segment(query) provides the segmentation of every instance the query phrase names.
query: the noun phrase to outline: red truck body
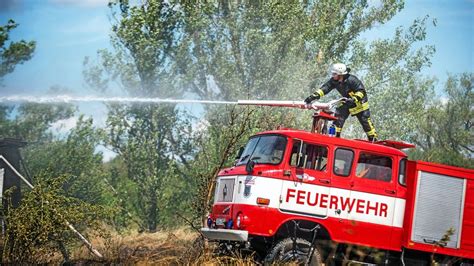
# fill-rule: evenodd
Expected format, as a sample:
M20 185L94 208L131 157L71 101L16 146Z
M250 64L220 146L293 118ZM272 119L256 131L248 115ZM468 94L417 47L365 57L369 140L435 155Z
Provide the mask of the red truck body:
M466 258L474 259L474 172L471 170L420 161L409 161L407 169L408 178L407 188L408 192L407 197L407 205L405 213L404 230L403 238L401 242L402 246L412 249L449 255ZM417 200L421 197L426 201L432 201L425 204L430 219L425 222L421 222L420 226L424 226L435 221L437 217L443 217L442 221L446 223L455 220L458 225L450 238L456 242L450 247L441 247L431 244L412 240L417 237L414 234L417 217L425 215L419 207ZM431 200L426 199L433 188L428 184L423 186L422 173L431 173L424 178L435 177L438 184L449 179L458 183L453 190L449 184L442 183L444 189L439 192L444 195L434 194ZM439 180L442 176L446 180Z
M326 135L291 129L282 129L259 133L252 137L235 166L220 171L216 185L215 202L208 220L208 228L202 228L202 233L210 239L222 241L249 241L256 238L274 241L286 237L285 229L290 221L303 221L321 226L320 235L335 242L360 245L395 252L411 250L474 260L474 170L466 169L431 163L407 160L406 155L401 149L415 147L409 144L392 141L371 142L338 138Z

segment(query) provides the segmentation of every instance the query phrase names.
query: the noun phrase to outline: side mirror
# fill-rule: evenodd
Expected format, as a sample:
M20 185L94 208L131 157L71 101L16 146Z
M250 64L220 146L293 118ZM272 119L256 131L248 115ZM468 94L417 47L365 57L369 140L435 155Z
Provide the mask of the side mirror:
M254 169L255 163L255 161L251 160L249 160L246 165L246 169L245 167L247 173L249 174L253 174L252 173Z

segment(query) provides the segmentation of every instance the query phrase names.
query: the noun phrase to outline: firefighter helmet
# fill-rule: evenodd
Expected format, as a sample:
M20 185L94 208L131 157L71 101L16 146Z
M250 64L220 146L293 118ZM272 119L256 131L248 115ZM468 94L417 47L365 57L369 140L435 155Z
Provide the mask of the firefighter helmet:
M344 75L348 73L346 65L341 63L335 63L337 64L333 64L331 70L331 74Z

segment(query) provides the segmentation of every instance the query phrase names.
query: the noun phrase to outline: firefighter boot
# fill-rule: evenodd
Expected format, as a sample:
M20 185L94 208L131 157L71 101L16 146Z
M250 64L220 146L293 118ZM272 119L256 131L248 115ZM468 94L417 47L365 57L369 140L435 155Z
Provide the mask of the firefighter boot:
M368 139L370 142L374 142L378 141L376 135L367 135Z
M336 133L336 135L335 136L339 138L341 137L342 127L340 127L336 125L335 127ZM341 122L341 121L335 121L337 122ZM344 121L342 121L342 123L344 123Z

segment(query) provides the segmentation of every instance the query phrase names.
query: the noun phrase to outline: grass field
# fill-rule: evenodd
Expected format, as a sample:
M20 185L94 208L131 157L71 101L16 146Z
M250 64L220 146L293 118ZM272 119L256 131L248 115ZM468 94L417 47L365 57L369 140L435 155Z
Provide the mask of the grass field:
M69 263L76 265L91 264L122 264L145 265L181 265L186 264L203 265L250 265L256 263L249 258L214 256L214 245L205 243L198 232L192 231L188 229L177 229L172 231L161 231L153 233L147 233L129 232L121 234L114 232L100 232L90 233L88 236L92 244L105 258L100 259L95 256L84 246L74 247L70 249L70 259ZM64 263L63 257L59 251L54 252L46 252L43 254L49 254L36 258L32 258L35 263L46 264L60 264Z

